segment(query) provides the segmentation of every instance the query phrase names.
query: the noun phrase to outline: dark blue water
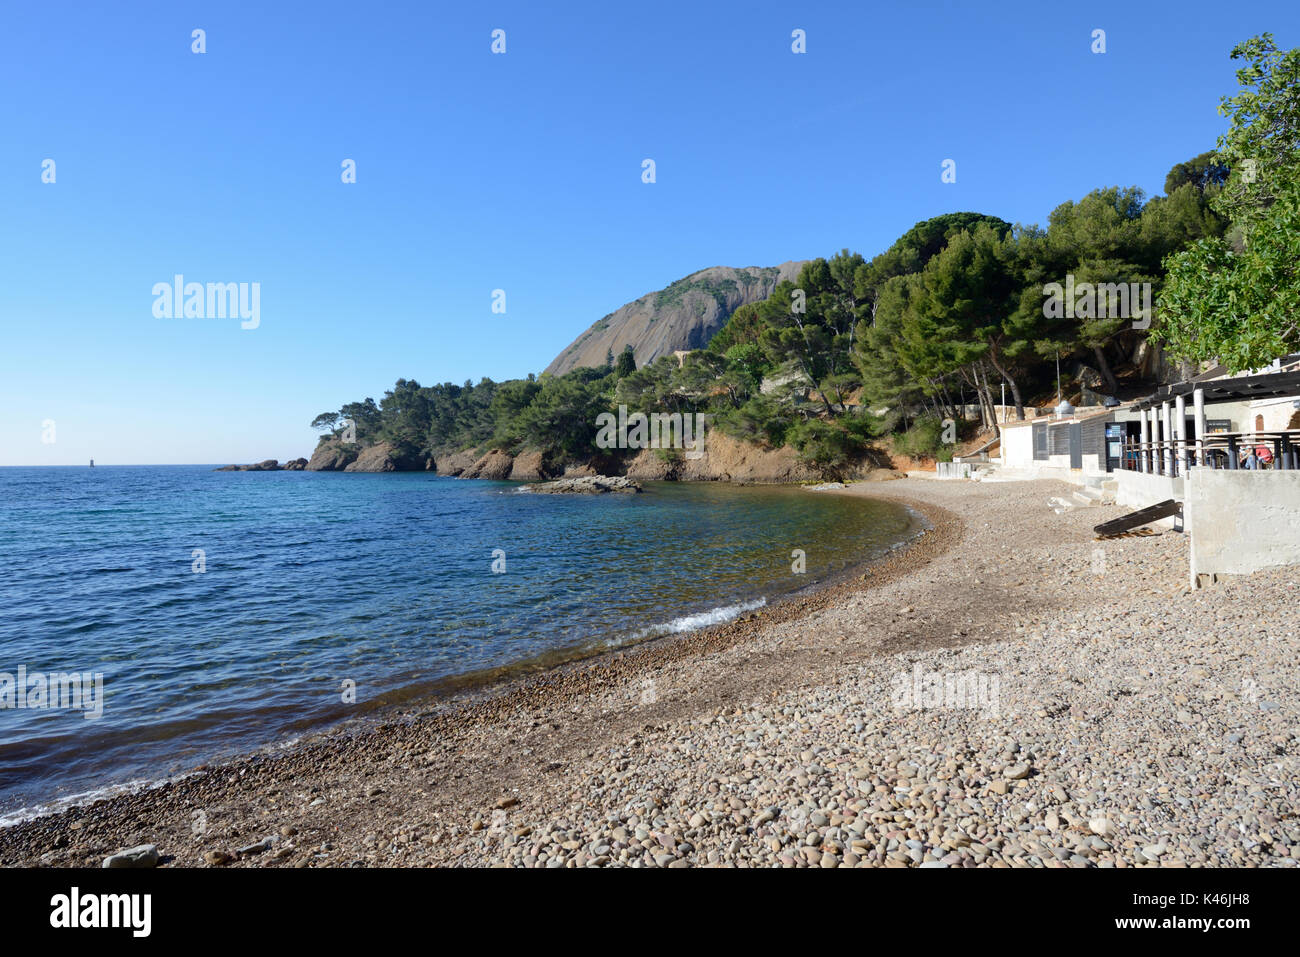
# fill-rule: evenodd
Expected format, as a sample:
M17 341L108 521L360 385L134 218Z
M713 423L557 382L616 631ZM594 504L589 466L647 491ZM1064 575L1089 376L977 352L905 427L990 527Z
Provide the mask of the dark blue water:
M95 720L72 708L0 707L0 814L42 806L101 788L161 779L209 760L250 750L411 697L444 691L471 676L525 662L549 662L598 648L725 619L891 547L915 531L914 517L896 505L802 490L660 483L640 495L558 496L519 493L511 483L462 481L425 474L241 473L182 467L0 468L0 688L6 672L103 674L103 712ZM791 551L807 553L807 574L791 574ZM504 573L492 572L496 549L504 552ZM342 700L348 682L355 682L355 703ZM195 549L204 551L205 570L195 571Z

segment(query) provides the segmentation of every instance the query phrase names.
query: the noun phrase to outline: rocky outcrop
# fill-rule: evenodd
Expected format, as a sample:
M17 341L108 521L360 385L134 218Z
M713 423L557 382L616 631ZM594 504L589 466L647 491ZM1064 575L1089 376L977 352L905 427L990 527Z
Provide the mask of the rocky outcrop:
M355 444L349 445L344 445L336 441L327 440L321 442L313 453L310 460L306 466L306 470L317 471L342 471L357 458L360 450Z
M247 465L229 465L216 469L216 471L257 471L302 470L307 466L308 460L304 458L299 458L287 462L282 465L276 459L266 460L259 463Z
M508 478L514 481L536 482L550 477L546 469L542 453L534 451L526 451L515 456L512 465Z
M681 450L641 450L628 464L625 473L629 478L641 481L671 480L684 481L721 481L745 484L781 484L817 481L823 478L821 473L800 462L796 451L788 446L772 449L741 441L710 428L700 457L690 458ZM846 479L867 478L883 465L869 457L844 473Z
M642 481L667 481L676 479L681 470L681 463L673 456L665 456L657 453L653 450L641 450L628 464L626 475L630 478Z
M477 459L472 450L466 450L436 455L433 460L435 470L438 474L453 477L459 476L474 465Z
M618 355L630 344L639 368L663 355L703 348L740 305L767 299L780 281L797 279L804 262L790 261L775 267L738 268L719 266L701 270L624 306L593 324L555 359L544 371L558 375L580 367L604 367L609 353Z
M508 453L495 448L484 455L470 467L460 474L460 478L474 478L503 480L510 476L513 465L513 458Z
M768 449L738 440L710 429L705 440L703 453L697 458L688 458L683 451L666 452L646 449L638 453L629 464L626 475L642 480L721 481L770 484L794 483L821 479L821 475L798 461L796 450L789 447Z
M641 484L621 476L583 476L585 477L565 478L543 483L521 486L521 491L558 494L568 493L587 494L620 493L638 493L642 491Z
M346 472L379 473L398 471L416 471L424 469L425 459L404 452L389 442L379 442L361 449L355 460L342 469Z
M643 450L624 460L608 454L561 467L536 450L512 455L499 447L479 456L472 449L438 454L432 457L403 452L386 441L369 446L342 445L330 439L320 443L310 461L299 459L281 465L273 460L247 466L230 465L221 470L295 470L364 472L433 471L445 476L535 483L557 478L570 479L598 477L621 473L633 481L722 481L743 484L782 484L818 481L825 476L800 462L793 447L772 449L739 440L709 428L701 456L689 458L684 450ZM868 478L881 481L890 466L885 458L868 456L838 476L846 480Z

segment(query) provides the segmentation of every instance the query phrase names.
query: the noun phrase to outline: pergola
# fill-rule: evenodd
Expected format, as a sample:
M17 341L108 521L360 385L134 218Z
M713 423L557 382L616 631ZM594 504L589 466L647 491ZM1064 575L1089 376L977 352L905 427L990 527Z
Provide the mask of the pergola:
M1129 447L1136 451L1140 471L1175 476L1192 465L1209 465L1210 452L1217 448L1227 450L1227 468L1238 469L1238 450L1264 444L1273 446L1277 468L1292 469L1300 468L1300 430L1224 433L1207 436L1205 406L1215 404L1273 398L1300 398L1300 370L1200 381L1194 380L1162 387L1153 394L1131 405L1140 415L1140 441ZM1190 440L1186 434L1186 399L1191 395L1196 437Z

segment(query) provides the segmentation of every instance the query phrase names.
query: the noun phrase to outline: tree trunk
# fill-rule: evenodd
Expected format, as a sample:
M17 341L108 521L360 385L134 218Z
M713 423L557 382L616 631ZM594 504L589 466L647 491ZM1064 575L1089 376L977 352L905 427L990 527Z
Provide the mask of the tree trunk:
M1023 405L1019 389L1015 380L1009 373L998 361L995 347L991 346L989 352L990 362L1010 387L1016 408L1018 421L1024 421L1025 417Z
M959 414L946 385L946 378L940 378L940 385L945 401L948 407L953 413L953 418L964 420L965 416L964 401Z
M972 385L976 395L980 410L980 415L981 429L983 429L986 423L986 416L984 407L977 387L972 384L972 372L964 367L958 370L964 388L965 385Z
M1094 352L1098 362L1100 372L1103 378L1107 390L1113 395L1118 391L1118 385L1116 380L1104 353L1102 346L1094 346Z
M988 377L982 361L976 365L977 387L980 394L982 407L987 407L991 428L1000 436L1000 424L998 420L996 407L988 381Z
M981 426L982 431L996 427L996 415L991 407L986 404L986 393L980 381L978 365L972 363L968 371L965 367L961 371L963 380L970 385L975 392L980 410Z

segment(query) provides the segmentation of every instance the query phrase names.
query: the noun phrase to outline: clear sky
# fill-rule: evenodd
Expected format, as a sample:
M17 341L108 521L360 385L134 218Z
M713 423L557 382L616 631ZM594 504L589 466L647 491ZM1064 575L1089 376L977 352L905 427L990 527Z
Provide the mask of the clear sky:
M0 465L246 462L311 454L315 414L386 390L398 376L429 383L537 373L587 325L625 303L708 265L763 266L850 249L873 256L920 219L960 209L1042 224L1053 206L1104 185L1136 185L1158 195L1169 167L1212 147L1224 124L1215 107L1234 87L1231 45L1268 29L1284 48L1300 43L1297 0L1142 2L670 3L223 3L10 3L0 23ZM155 318L153 287L180 273L189 282L260 282L260 324L253 330L230 318ZM941 183L943 160L956 160L957 183ZM792 30L806 30L806 54L792 53ZM1105 29L1106 53L1091 53L1093 29ZM506 314L491 312L493 289L506 291ZM343 160L356 161L356 184L341 183ZM506 31L506 53L492 54L492 30ZM657 183L642 183L643 159L655 160ZM192 53L192 30L205 30L206 53ZM55 183L41 182L44 160L54 159Z

